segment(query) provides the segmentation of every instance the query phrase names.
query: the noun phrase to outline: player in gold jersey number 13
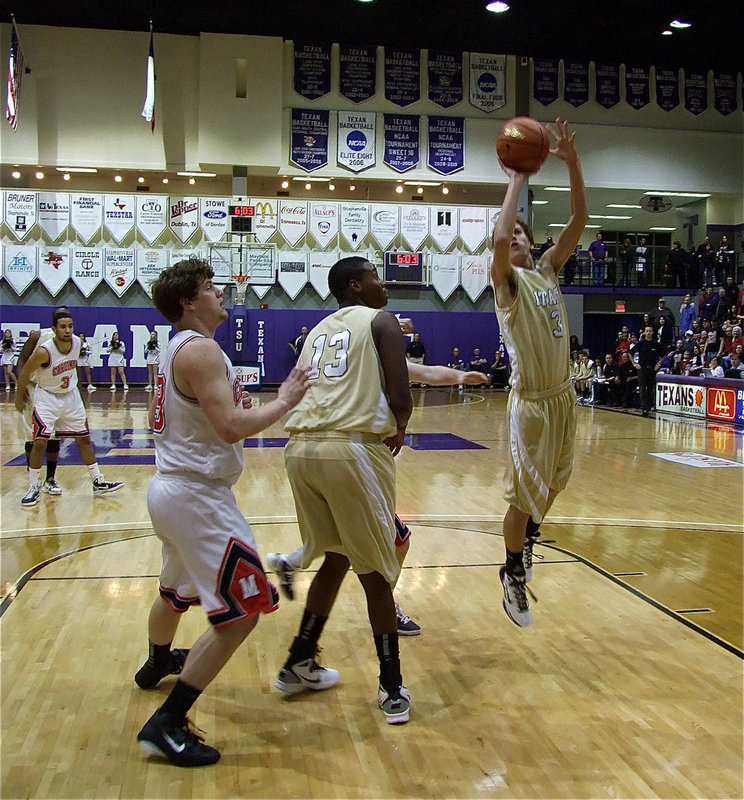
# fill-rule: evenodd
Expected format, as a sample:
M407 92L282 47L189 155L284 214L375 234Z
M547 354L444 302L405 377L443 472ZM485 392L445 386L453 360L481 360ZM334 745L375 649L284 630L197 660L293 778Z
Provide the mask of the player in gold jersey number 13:
M326 334L320 335L311 343L314 351L311 364L313 377L319 376L320 365L326 346L327 340L329 349L333 350L332 361L323 365L323 376L330 378L343 376L347 372L348 366L348 351L351 333L348 329L334 334L328 339Z

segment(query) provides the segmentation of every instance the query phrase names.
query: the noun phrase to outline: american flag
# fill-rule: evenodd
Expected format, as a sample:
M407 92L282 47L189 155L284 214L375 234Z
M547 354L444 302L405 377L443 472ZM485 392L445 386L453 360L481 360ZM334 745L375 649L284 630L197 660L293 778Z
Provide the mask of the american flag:
M151 123L151 129L154 133L155 125L155 77L153 32L151 25L150 32L150 39L146 73L146 96L141 114L147 121Z
M18 36L15 20L13 18L8 63L7 98L6 105L6 118L14 130L17 129L22 77L24 70L24 59Z

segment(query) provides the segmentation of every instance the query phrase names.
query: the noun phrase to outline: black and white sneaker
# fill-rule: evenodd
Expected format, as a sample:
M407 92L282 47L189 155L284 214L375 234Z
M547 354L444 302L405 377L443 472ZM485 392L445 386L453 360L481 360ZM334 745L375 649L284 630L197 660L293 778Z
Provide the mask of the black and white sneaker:
M27 508L35 506L38 502L40 494L40 485L38 482L31 486L21 500L21 507Z
M421 627L410 618L400 607L397 603L395 604L397 624L397 631L400 636L415 636L421 634Z
M511 620L520 627L530 626L532 621L529 606L525 576L518 576L507 572L506 566L502 566L499 573L504 592L503 608Z
M157 711L148 721L139 733L137 739L142 749L149 754L169 760L172 764L182 767L193 767L215 764L220 758L219 751L203 743L204 739L191 724L187 718L180 720L172 715Z
M296 663L287 668L282 668L275 682L275 687L288 694L297 694L308 690L321 691L335 686L340 681L340 673L336 670L320 666L313 657Z
M55 478L47 478L41 486L41 491L47 493L52 496L62 496L62 489L58 483Z
M169 662L160 668L156 668L151 665L149 659L143 665L137 672L134 677L135 682L141 689L150 689L155 688L161 679L169 675L180 675L189 652L189 649L173 649L170 653Z
M410 710L410 694L408 690L405 686L401 686L396 690L390 693L380 685L378 692L378 699L380 708L382 709L388 724L402 724L409 722Z
M124 485L124 482L110 481L100 478L93 481L93 492L94 496L98 496L116 491Z
M279 587L282 594L289 600L294 600L294 591L293 587L294 575L294 570L289 564L281 553L269 553L266 557L266 561L268 566L277 576L279 580Z
M542 559L544 556L534 553L533 549L535 544L539 542L539 530L538 532L538 536L532 537L526 536L523 551L523 562L525 573L526 582L531 582L534 576L533 563L534 559Z

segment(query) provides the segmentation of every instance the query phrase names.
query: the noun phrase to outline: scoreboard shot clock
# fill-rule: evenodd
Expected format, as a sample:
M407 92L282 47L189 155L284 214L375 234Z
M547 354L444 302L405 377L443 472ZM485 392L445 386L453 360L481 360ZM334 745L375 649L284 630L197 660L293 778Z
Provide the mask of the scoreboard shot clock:
M240 234L248 234L252 233L252 224L255 213L255 207L248 204L230 204L228 207L228 215L230 219L230 232Z
M396 251L385 251L384 256L384 279L386 283L411 284L424 284L424 265L423 252Z

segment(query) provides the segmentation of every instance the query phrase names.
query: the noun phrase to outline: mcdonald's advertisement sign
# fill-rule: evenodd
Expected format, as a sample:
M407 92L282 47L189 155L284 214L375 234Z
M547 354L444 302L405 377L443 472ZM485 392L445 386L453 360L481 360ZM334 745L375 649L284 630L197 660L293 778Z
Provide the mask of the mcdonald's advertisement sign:
M707 418L728 422L744 423L744 389L714 386L707 386Z

